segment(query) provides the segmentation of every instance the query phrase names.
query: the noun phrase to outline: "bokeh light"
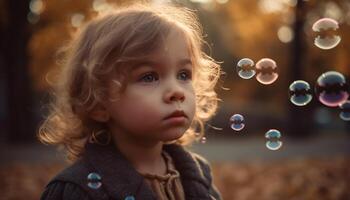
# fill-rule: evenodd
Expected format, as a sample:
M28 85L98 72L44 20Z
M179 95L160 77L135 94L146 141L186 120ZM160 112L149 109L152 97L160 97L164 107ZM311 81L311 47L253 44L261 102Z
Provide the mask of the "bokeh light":
M81 26L85 18L85 16L84 15L80 13L75 13L77 14L73 14L71 18L71 23L73 27L77 27Z
M44 4L42 0L31 0L29 6L31 12L37 15L39 15L43 12L44 8Z
M104 12L112 9L112 6L105 0L93 0L93 2L92 6L94 11L99 12Z
M292 41L294 37L294 34L292 29L288 26L282 26L278 29L277 34L277 35L280 41L284 43L288 43Z

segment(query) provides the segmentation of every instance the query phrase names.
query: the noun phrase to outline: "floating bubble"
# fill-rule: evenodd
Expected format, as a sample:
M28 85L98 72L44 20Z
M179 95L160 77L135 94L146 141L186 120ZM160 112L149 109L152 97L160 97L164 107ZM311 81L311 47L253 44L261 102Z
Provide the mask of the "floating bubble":
M342 120L346 121L350 121L350 100L347 100L347 101L343 103L339 106L341 110L340 114L339 115Z
M135 197L133 196L127 196L127 198L126 196L124 200L135 200Z
M201 137L200 140L200 142L204 144L204 142L205 144L207 140L206 137Z
M240 60L239 61L237 64L237 72L240 77L244 79L249 79L253 77L256 73L254 65L254 61L248 58L244 58Z
M316 96L317 96L319 101L323 104L330 107L336 107L343 103L348 99L349 95L349 87L344 76L340 73L335 71L329 71L325 73L318 77L315 89Z
M341 38L338 33L339 26L337 21L333 19L329 18L322 18L314 23L312 27L313 31L317 34L314 40L314 43L318 48L326 50L331 49L335 47L340 43L341 39Z
M102 185L101 180L101 176L99 174L92 172L94 173L90 173L87 177L88 183L88 187L90 187L92 189L99 189Z
M312 99L312 92L309 84L305 81L301 80L296 80L298 81L294 81L289 87L289 91L290 101L295 105L300 106L304 106L308 104Z
M282 145L282 141L278 140L281 138L281 132L275 129L271 129L265 133L265 138L269 140L266 143L266 147L271 150L276 150L280 149Z
M245 126L244 121L244 117L242 115L238 114L233 114L235 115L232 115L230 119L231 127L233 130L238 131L242 130L244 127Z
M266 85L271 84L276 81L278 77L277 70L277 66L275 61L269 58L263 58L256 63L256 70L257 74L256 77L257 81L261 83Z

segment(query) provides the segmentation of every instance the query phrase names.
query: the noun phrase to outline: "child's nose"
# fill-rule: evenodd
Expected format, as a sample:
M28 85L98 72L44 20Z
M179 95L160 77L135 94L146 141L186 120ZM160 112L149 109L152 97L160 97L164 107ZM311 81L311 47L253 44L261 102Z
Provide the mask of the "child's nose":
M166 103L179 102L183 102L185 99L185 95L183 90L184 89L178 86L173 85L169 91L164 95L164 99Z

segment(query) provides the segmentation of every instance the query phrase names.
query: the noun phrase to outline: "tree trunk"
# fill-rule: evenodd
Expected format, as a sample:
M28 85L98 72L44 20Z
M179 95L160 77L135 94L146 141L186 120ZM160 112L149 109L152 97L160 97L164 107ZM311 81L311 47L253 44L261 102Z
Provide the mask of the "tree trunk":
M29 0L8 0L4 3L7 11L4 26L1 34L3 41L1 47L3 58L3 70L5 73L6 94L7 100L6 116L7 132L2 134L7 134L6 139L10 142L27 142L34 139L35 131L34 118L33 95L29 73L28 64L27 45L30 37L30 33L27 19L27 15L29 11Z
M298 0L297 5L295 10L296 18L294 26L294 38L293 42L291 46L291 52L289 72L289 84L296 80L304 80L303 63L305 60L306 49L305 34L303 33L303 29L305 21L306 13L305 2L302 0ZM310 135L311 131L311 126L313 122L312 115L312 107L311 103L305 106L300 107L294 105L290 102L288 102L288 114L287 131L288 136L295 137L302 137Z

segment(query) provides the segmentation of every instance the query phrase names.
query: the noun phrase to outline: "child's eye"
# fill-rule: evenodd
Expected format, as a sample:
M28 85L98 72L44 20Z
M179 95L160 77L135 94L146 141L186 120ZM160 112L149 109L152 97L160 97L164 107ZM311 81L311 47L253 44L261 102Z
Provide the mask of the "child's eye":
M192 72L189 70L185 70L181 71L178 75L178 79L181 80L185 81L193 79L192 78Z
M148 73L144 75L139 79L139 81L144 82L148 82L148 83L159 80L159 76L158 78L157 74L153 73Z

